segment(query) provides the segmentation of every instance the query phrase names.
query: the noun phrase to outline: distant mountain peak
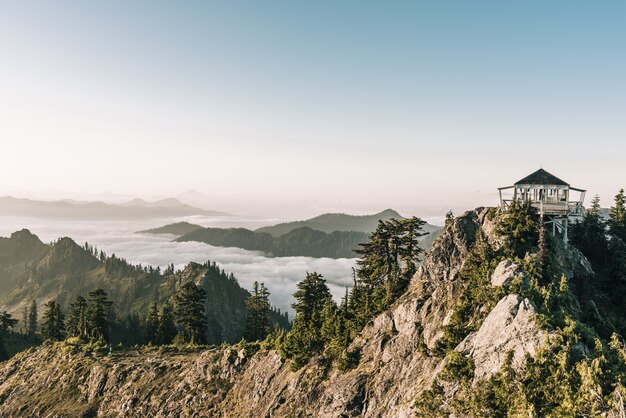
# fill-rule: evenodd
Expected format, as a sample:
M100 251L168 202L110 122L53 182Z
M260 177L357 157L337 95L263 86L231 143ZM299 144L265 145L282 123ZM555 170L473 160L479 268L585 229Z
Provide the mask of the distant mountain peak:
M395 217L398 218L402 218L402 215L401 215L396 211L392 209L388 208L379 213L378 215L389 216Z
M29 230L25 228L24 229L14 232L11 234L10 239L14 240L31 239L33 238L39 240L39 238Z

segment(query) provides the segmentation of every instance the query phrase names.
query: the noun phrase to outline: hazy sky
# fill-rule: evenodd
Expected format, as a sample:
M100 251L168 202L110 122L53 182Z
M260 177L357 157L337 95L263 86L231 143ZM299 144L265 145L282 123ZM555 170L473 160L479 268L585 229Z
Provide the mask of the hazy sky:
M43 190L58 190L60 194L109 191L142 196L172 195L191 188L221 199L313 200L351 207L377 208L466 207L495 203L495 188L513 182L542 166L575 185L601 194L605 204L626 181L626 2L622 1L320 1L170 1L0 1L0 193L38 193Z

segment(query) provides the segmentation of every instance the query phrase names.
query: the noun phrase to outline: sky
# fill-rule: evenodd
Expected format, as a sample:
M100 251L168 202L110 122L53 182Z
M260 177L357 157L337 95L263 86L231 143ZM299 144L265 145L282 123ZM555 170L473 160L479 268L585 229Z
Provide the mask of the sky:
M214 198L217 206L236 201L242 207L269 202L370 211L392 207L408 214L436 214L447 210L497 204L496 187L508 185L541 167L579 187L601 195L605 206L626 182L626 24L626 2L620 1L349 1L122 1L0 1L0 194L70 197L103 193L145 197L168 197L192 189Z

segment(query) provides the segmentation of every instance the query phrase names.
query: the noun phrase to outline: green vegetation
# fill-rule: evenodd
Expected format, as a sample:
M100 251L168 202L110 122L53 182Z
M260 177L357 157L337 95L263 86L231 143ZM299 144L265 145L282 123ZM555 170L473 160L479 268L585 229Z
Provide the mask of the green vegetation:
M359 244L367 240L367 234L361 232L339 231L327 233L306 227L300 227L278 237L274 237L268 233L251 231L244 228L231 228L227 229L213 228L202 228L182 236L175 240L181 242L192 241L203 242L214 246L235 247L253 251L261 251L273 256L302 256L340 258L350 258L355 257L354 251Z
M608 226L611 235L618 238L624 242L626 242L626 198L624 194L624 189L621 189L615 197L614 200L614 206L610 207Z
M87 302L83 297L79 295L74 302L69 305L69 314L67 322L67 337L75 337L85 339L88 337L86 312L87 308Z
M426 234L422 231L425 221L414 217L401 220L380 221L376 230L371 236L369 243L363 244L357 252L361 257L358 263L356 290L352 292L355 303L363 305L366 309L365 314L365 321L384 310L405 291L411 278L415 274L420 255L424 252L418 245L419 239Z
M528 253L532 251L538 244L539 239L540 223L539 217L535 208L531 206L531 202L520 203L515 201L508 206L508 215L502 218L498 225L498 232L505 240L505 249L508 256L515 258L522 258Z
M27 325L27 334L29 338L34 339L36 335L37 329L38 320L37 305L36 301L32 300L28 311L27 322L26 327Z
M324 319L325 308L334 303L325 281L319 273L309 273L305 279L298 284L298 289L294 294L296 302L292 305L296 313L292 329L285 338L280 348L281 353L284 357L292 359L292 369L296 370L305 365L311 357L323 350L326 341L323 337L322 330Z
M47 302L44 306L44 311L42 325L42 335L45 340L59 341L63 339L65 334L65 329L64 316L59 305L53 300Z
M504 257L495 253L484 237L479 234L477 241L468 255L461 273L461 287L460 294L449 323L444 328L444 337L438 340L436 350L438 354L442 355L456 347L471 331L476 331L488 313L503 295L504 291L499 287L491 287L490 282L491 275L499 262Z
M89 302L84 298L94 289L102 289L116 305L104 306L96 313L100 319L106 317L107 327L96 332L105 335L111 344L129 346L145 344L145 334L153 335L149 341L169 344L177 333L173 315L174 296L182 284L191 280L199 280L199 285L208 293L204 305L207 322L205 331L207 342L213 344L225 342L235 343L243 337L246 325L247 309L246 301L251 294L241 287L233 275L227 273L215 263L190 263L184 270L176 270L172 264L162 271L159 267L133 265L114 255L110 256L88 244L80 246L67 237L45 245L36 236L25 230L12 234L10 238L0 238L0 281L4 284L0 289L0 306L18 306L20 312L19 335L12 339L18 347L26 347L41 342L46 327L38 322L37 309L46 310L32 301L54 301L66 316L64 329L68 337L77 337L84 341L90 340L92 330L87 326ZM161 310L158 328L159 337L155 339L153 330L146 332L147 316L153 302ZM269 318L270 326L289 329L290 323L286 313L270 306ZM8 352L15 353L10 346Z
M265 287L263 283L254 282L252 294L246 301L247 307L246 329L244 336L247 341L260 341L265 340L270 330L270 318L271 306L269 300L270 293Z
M177 336L177 342L184 344L207 344L206 333L207 318L204 312L204 304L206 300L206 291L202 288L197 286L192 282L187 282L181 286L174 298L175 307L174 314L180 330Z
M109 309L113 302L108 299L108 296L104 289L98 288L89 292L88 296L86 316L87 335L92 339L98 340L101 339L109 343Z
M175 323L174 312L171 306L167 303L165 303L162 308L158 320L158 343L167 345L172 343L177 333L177 329Z
M304 281L298 283L298 290L294 295L297 301L292 305L296 313L292 330L277 343L283 357L292 359L292 369L303 367L314 355L323 354L327 359L336 360L339 368L345 370L355 367L358 363L360 353L348 350L350 343L373 317L386 309L405 292L411 277L415 274L420 257L423 251L418 245L419 238L424 235L422 228L425 222L417 218L399 220L379 221L376 231L371 234L369 242L361 246L360 254L353 289L345 295L338 307L333 300L322 276L316 273L308 274Z
M8 359L8 355L6 345L6 341L10 331L18 322L16 319L12 318L11 314L4 311L0 315L0 361Z
M452 318L438 347L446 362L442 372L432 386L420 394L414 403L417 417L434 417L454 415L476 417L569 416L614 416L623 408L626 380L626 347L621 336L626 330L626 313L623 308L625 272L623 268L626 252L622 246L620 223L623 202L621 190L610 213L609 228L605 226L600 217L599 198L595 198L582 221L572 227L571 241L591 262L596 275L585 274L581 268L569 281L556 266L567 251L561 242L544 232L535 212L529 205L519 205L498 218L498 231L505 245L496 251L479 235L463 269L461 293ZM474 383L471 359L451 349L470 332L480 326L485 315L505 292L513 292L529 298L540 311L535 320L539 326L550 329L554 337L520 370L514 367L511 352L498 374ZM522 266L529 278L528 283L514 282L505 289L489 287L488 280L496 264L505 257ZM451 382L456 385L454 397L448 400L446 385Z
M155 345L159 344L160 340L159 335L159 314L158 307L156 301L150 305L150 308L146 320L146 324L144 330L144 336L146 343Z
M308 220L285 223L261 228L254 231L243 228L198 228L194 225L182 223L169 225L156 229L143 232L179 232L185 229L191 229L188 233L179 237L176 241L197 241L217 246L242 248L247 250L262 251L272 256L300 256L342 258L353 258L357 256L359 245L369 240L368 235L375 231L381 221L388 224L392 219L399 220L404 219L396 212L390 209L374 215L358 216L342 214L325 214ZM423 222L421 226L427 236L421 244L422 248L429 249L440 228Z

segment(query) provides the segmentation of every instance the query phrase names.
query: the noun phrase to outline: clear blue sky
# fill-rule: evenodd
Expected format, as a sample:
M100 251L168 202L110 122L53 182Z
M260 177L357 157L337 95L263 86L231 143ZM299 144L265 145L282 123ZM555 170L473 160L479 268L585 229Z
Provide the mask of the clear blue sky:
M109 191L139 195L168 195L192 188L222 198L317 200L369 207L474 206L495 203L495 188L517 180L541 166L573 184L601 194L606 205L626 178L626 1L251 1L188 2L126 1L0 1L0 96L1 192L18 190Z

